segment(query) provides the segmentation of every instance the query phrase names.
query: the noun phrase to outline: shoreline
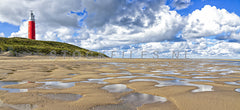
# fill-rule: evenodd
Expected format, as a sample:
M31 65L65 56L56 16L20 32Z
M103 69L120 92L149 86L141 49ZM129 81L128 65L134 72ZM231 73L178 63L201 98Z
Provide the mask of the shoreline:
M240 109L239 101L240 103L240 93L234 90L240 88L239 86L234 84L240 84L240 65L231 65L226 59L220 60L213 59L209 60L187 59L113 59L109 58L103 59L93 59L83 58L76 60L71 57L62 58L62 57L54 60L43 57L30 56L22 58L0 57L0 87L0 98L2 105L0 108L9 109L13 107L18 107L22 104L30 104L31 109L43 110L50 109L57 109L62 110L67 109L74 110L80 108L86 110L94 110L94 107L104 108L113 107L128 107L133 108L121 102L121 98L125 97L130 94L138 93L167 98L167 102L159 102L144 104L135 108L141 110L158 110L162 109L166 110L207 109L225 110L229 109L234 110ZM102 89L106 85L122 84L132 91L116 93L112 93ZM12 93L1 90L1 88L12 91L18 93ZM212 91L209 91L206 87L212 87ZM78 99L71 98L71 97L82 96ZM194 92L197 88L201 92ZM124 89L122 86L117 89ZM7 85L6 83L12 83L11 85Z

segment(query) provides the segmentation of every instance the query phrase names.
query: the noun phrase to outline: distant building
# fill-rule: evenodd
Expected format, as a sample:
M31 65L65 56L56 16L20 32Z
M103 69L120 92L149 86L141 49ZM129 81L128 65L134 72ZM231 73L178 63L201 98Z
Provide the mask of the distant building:
M31 10L30 17L28 23L28 38L31 39L35 40L36 39L35 36L35 16Z

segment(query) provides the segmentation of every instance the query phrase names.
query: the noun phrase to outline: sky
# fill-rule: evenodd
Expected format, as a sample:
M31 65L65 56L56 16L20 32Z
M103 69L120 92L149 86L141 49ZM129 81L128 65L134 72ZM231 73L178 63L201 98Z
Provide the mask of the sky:
M30 10L34 11L36 18L36 36L37 40L52 41L56 41L68 43L92 50L101 52L114 57L122 57L124 52L124 58L128 58L131 56L134 58L171 58L174 51L179 53L182 59L187 51L187 58L240 58L240 0L0 0L0 36L9 38L12 37L20 37L27 38L28 28L28 21Z

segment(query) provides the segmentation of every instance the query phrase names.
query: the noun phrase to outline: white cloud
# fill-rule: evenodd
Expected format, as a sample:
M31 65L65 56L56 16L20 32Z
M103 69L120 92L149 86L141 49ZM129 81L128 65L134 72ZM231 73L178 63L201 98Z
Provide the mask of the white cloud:
M11 34L11 37L15 36L27 38L27 22L20 23L22 20L28 18L28 11L33 9L36 15L36 36L38 40L60 40L81 46L90 49L94 49L109 48L117 46L138 43L154 41L170 40L175 38L175 36L181 29L183 27L182 18L178 13L174 11L170 11L168 6L164 5L164 1L154 0L149 1L141 0L135 1L130 3L125 0L120 0L116 1L112 0L105 0L103 4L101 0L94 1L94 0L83 1L75 0L67 0L51 1L45 0L35 1L24 0L20 2L16 0L10 0L8 1L4 0L0 2L1 6L0 9L0 22L7 22L16 25L20 25L20 30ZM81 28L78 26L78 22L83 17L77 15L69 14L72 11L76 12L83 11L86 7L87 13L87 18L84 22ZM19 8L12 7L9 11L7 7L11 3L13 6L17 4ZM14 17L10 14L17 15ZM17 13L20 9L21 13ZM74 35L76 32L78 36Z
M190 58L239 58L240 56L240 44L238 43L215 40L216 39L197 38L199 39L193 39L185 41L177 42L153 42L141 44L139 44L136 49L136 46L132 46L131 45L129 49L118 48L114 48L109 50L105 50L105 53L109 55L110 57L112 51L116 51L114 57L117 58L115 57L121 58L122 56L122 51L125 51L125 58L129 58L130 54L131 50L133 55L135 58L141 58L142 52L144 52L144 58L151 58L155 57L156 59L156 55L153 53L157 53L159 57L164 58L171 58L172 56L173 51L177 52L179 51L180 52L180 56L181 58L185 58L185 51L187 51L187 57Z
M234 40L238 40L236 41L240 42L240 32L233 32L232 34L231 32L230 39Z
M140 13L136 12L134 16L128 16L129 19L131 19L129 25L122 26L118 24L105 24L101 29L96 32L92 31L90 33L90 38L86 40L82 40L82 45L80 46L92 49L100 49L106 47L112 47L131 44L143 43L157 41L170 40L175 39L176 34L182 29L184 25L183 18L175 11L170 11L168 6L161 6L161 10L155 11L151 17L153 17L154 21L152 21L152 25L149 21L153 18L148 18L150 17L144 14L148 14L146 13ZM144 21L143 25L139 26L137 25L131 24L132 22L131 21L134 21L140 17L138 16L143 16L140 20ZM124 15L119 17L120 21L124 19Z
M19 37L28 38L28 22L26 21L22 23L18 32L14 32L9 36L12 37Z
M5 37L4 33L0 33L0 37Z
M224 9L218 9L214 6L212 6L206 5L205 7L200 10L195 10L193 13L188 16L188 20L186 25L184 29L183 30L182 34L184 38L189 38L200 37L211 36L221 34L225 32L231 32L236 31L240 29L240 17L234 13L230 13Z

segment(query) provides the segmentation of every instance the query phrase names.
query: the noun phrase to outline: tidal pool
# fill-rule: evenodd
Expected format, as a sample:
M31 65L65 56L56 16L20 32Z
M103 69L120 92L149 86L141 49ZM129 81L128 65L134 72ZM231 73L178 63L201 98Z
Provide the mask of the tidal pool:
M144 104L146 104L158 102L166 102L167 100L166 98L158 96L151 95L147 94L137 93L131 93L131 94L124 96L120 99L121 101L122 99L123 103L128 104L135 107L138 107Z
M45 89L62 89L69 88L75 86L75 83L77 82L72 82L64 83L60 81L50 81L48 82L35 82L38 83L44 83L44 85L40 87L36 87L38 88Z
M193 77L191 78L202 79L215 79L220 77L218 77L206 76L195 76L197 77Z
M235 91L240 93L240 88L236 89L235 90Z
M128 88L127 87L127 86L123 84L114 84L112 85L107 85L102 88L103 89L107 90L107 91L115 93L116 92L117 93L128 92L133 90Z
M158 87L171 86L177 85L180 86L194 86L199 88L191 91L193 92L200 92L213 91L213 86L207 85L193 84L188 82L194 82L194 80L189 80L185 79L184 81L184 79L180 80L174 80L166 81L162 81L150 79L136 79L128 81L131 82L135 82L144 81L157 82L158 84L154 86Z
M240 85L238 82L224 82L225 84L234 85Z
M98 106L93 107L91 110L137 110L137 107L139 107L145 104L147 104L159 102L163 103L167 101L167 99L163 97L146 94L138 93L132 93L130 94L129 94L125 96L124 96L119 100L122 101L120 104L114 104Z
M7 91L10 93L15 93L24 92L28 92L28 89L20 89L6 88L1 88L4 86L10 85L23 84L28 82L6 82L0 81L0 90Z

